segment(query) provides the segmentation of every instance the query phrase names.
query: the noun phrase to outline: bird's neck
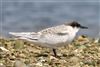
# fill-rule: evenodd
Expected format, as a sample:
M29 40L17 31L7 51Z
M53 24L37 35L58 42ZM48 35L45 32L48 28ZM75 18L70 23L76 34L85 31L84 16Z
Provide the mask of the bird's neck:
M76 34L79 30L79 28L75 27L74 28L70 26L67 26L69 33L71 33Z
M76 34L79 30L79 28L75 27L73 29L74 34L75 32Z

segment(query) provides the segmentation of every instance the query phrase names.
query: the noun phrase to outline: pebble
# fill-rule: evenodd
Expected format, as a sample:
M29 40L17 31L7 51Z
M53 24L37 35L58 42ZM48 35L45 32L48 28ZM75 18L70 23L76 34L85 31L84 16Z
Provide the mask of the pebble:
M16 60L14 66L15 67L27 67L25 63L19 60Z

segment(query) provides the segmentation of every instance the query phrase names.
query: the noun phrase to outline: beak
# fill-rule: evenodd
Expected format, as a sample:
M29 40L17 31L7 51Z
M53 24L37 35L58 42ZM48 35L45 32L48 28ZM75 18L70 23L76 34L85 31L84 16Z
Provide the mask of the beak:
M79 27L83 29L88 29L88 27L82 26Z

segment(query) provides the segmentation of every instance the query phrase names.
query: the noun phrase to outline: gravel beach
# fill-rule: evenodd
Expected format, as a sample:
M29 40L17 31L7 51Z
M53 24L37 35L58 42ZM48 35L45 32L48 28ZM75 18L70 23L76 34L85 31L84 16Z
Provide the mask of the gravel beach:
M100 67L100 44L99 42L95 42L94 39L90 38L86 36L80 36L76 38L72 43L67 45L67 46L60 47L57 49L57 53L59 57L60 58L55 58L53 55L52 51L48 48L42 47L26 41L13 39L14 38L0 38L0 67Z

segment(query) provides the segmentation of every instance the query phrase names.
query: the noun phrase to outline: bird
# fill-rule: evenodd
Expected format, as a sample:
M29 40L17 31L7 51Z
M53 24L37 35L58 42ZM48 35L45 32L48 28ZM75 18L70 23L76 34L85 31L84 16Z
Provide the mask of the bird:
M37 32L9 32L9 34L10 34L16 37L16 38L32 42L37 45L43 46L44 47L51 48L55 57L57 57L56 49L59 47L64 46L65 46L73 41L77 33L80 29L87 29L89 28L81 25L81 23L80 25L78 21L70 21L72 22L62 24L60 25L55 26L47 28Z

